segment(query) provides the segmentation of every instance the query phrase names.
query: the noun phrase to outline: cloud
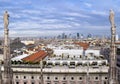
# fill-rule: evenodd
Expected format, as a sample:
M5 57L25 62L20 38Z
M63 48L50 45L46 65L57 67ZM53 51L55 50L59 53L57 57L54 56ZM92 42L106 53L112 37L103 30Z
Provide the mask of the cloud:
M45 18L41 19L41 22L39 23L49 23L47 24L54 23L52 24L57 23L58 23L62 21L63 20L57 19L52 18L54 19L43 19Z
M14 6L16 7L14 7L10 5L8 6L0 6L0 7L2 10L3 13L5 10L9 10L7 11L12 10L20 10L22 8L20 7Z
M0 19L4 19L3 18L3 17L4 16L0 15ZM0 21L1 21L2 20L0 20Z
M25 13L34 15L35 14L41 14L41 11L37 10L32 10L28 9L30 10L22 10L21 13Z
M64 19L68 20L72 20L72 21L76 19L73 17L65 17Z
M10 2L12 0L1 0L0 2Z
M102 26L98 25L100 26L94 25L87 25L86 27L86 25L82 27L93 30L101 30L105 29L103 30L107 29L108 31L109 27L109 26L104 25Z
M10 10L9 13L10 17L15 18L21 18L22 17L21 14L11 12Z
M35 37L48 36L56 36L64 32L68 33L69 31L55 30L50 31L52 30L46 30L38 31L34 30L36 31L30 30L22 30L21 32L17 31L10 31L10 37Z
M65 15L75 17L81 17L86 18L90 18L90 16L83 14L79 12L64 12L66 13L62 13Z
M10 32L10 37L26 37L31 36L29 37L34 37L38 35L39 35L39 31L27 30L28 31L24 30L21 30L21 32L12 30Z
M86 6L91 8L92 6L92 4L88 3L84 3L85 5Z
M21 0L19 1L13 2L17 5L22 4L30 4L28 5L32 4L32 1L28 0L30 1L26 0L23 0L25 1Z
M39 29L40 31L40 29L44 30L49 29L53 30L60 29L64 29L71 28L71 25L64 23L58 23L54 24L56 23L51 24L53 23L49 24L43 24L45 23L42 24L34 22L20 22L16 23L11 23L10 25L11 30L12 29L19 30L17 29L22 30L34 30L35 28L35 30Z
M100 11L92 10L91 13L94 14L98 15L107 16L108 14L110 14L105 11Z
M95 34L101 33L101 35L103 34L102 32L107 30L108 32L109 30L109 23L108 19L109 13L109 8L113 8L115 11L116 18L114 19L117 21L116 24L117 26L119 23L119 13L120 11L118 7L119 7L118 1L114 1L110 0L109 5L108 3L107 5L108 1L98 1L86 0L82 1L78 0L73 1L71 0L62 0L60 1L56 0L52 1L48 0L41 0L37 1L27 0L22 1L20 0L16 2L15 0L1 0L0 2L4 1L2 2L4 3L0 3L1 12L0 13L0 32L4 31L3 30L3 14L5 9L8 9L8 13L10 14L10 26L9 24L10 34L12 36L42 36L46 35L46 36L58 34L59 33L63 33L64 31L68 33L73 32L80 32L82 33L91 32Z

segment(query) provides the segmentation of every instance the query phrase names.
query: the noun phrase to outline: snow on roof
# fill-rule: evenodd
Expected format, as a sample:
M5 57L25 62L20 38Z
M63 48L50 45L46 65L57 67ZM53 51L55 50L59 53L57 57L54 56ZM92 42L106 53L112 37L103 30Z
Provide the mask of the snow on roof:
M23 61L21 60L29 55L30 54L22 54L24 55L20 55L15 57L10 60L14 61Z

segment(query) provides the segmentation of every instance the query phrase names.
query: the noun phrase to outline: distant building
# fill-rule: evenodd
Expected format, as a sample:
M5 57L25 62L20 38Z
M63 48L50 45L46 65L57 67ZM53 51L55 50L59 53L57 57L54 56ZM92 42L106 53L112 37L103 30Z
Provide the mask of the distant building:
M62 60L64 61L59 60L57 61L53 60L53 61L48 60L47 62L46 60L46 64L44 69L43 67L43 80L44 84L87 84L85 83L89 82L89 84L107 84L108 82L108 66L107 66L105 61L101 61L101 64L103 65L99 65L100 63L92 61L88 68L87 65L87 61L85 62L84 60L83 62L72 60L73 61ZM14 65L12 66L13 70L13 80L14 84L41 84L40 66L39 65L35 66L37 65Z
M108 70L109 68L107 60L101 55L100 54L99 50L90 50L86 51L86 58L84 59L82 59L82 50L83 48L76 46L78 45L71 44L67 43L69 44L59 45L59 44L52 46L54 45L48 45L48 49L49 48L53 49L53 53L50 57L48 53L49 52L47 52L43 50L39 51L27 56L27 55L20 56L13 58L12 59L13 80L13 83L16 84L41 84L41 76L43 79L44 84L88 84L86 83L93 84L108 84ZM40 64L39 64L41 60L42 58L43 60L43 66L42 69ZM42 75L41 72L41 68L42 70ZM2 70L3 72L3 68L2 66ZM58 45L60 46L57 46Z
M119 37L120 36L116 35L116 41L119 41Z
M31 54L26 52L26 54L24 51L23 55L16 56L10 60L12 60L13 80L14 84L41 84L41 78L42 76L44 84L108 84L108 76L109 64L109 60L107 60L109 56L109 48L105 49L100 47L101 46L97 46L90 44L87 43L90 41L84 41L84 43L80 42L73 42L72 40L68 40L64 41L62 39L58 40L57 38L57 40L45 45L42 44L38 46L33 46L31 50L28 52L34 52ZM117 64L117 75L119 82L120 76L120 68L119 57L118 55ZM83 49L85 49L85 52L84 59L82 58L83 54ZM43 67L42 67L41 66L40 63L41 60L43 60ZM117 42L116 45L119 48L119 42ZM1 66L1 70L3 71L4 70L3 66ZM42 68L42 74L41 76L41 70L41 69ZM119 53L119 49L118 49L117 53Z
M34 41L20 41L26 45L33 44L36 42Z

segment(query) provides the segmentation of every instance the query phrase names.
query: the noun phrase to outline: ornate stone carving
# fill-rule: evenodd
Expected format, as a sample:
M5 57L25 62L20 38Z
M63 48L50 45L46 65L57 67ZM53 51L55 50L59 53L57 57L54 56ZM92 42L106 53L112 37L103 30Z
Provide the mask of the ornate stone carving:
M114 19L114 12L111 8L110 13L110 14L109 18L111 26L114 27L115 26Z
M9 23L9 15L7 11L5 11L4 16L3 20L4 18L4 26L7 27L8 27Z

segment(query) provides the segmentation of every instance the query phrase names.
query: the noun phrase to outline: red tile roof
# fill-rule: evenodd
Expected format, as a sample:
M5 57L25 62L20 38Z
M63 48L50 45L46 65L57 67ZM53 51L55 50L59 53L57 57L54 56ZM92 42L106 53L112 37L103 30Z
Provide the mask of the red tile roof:
M45 58L48 54L48 53L43 50L41 50L37 52L32 54L27 57L23 58L22 60L26 62L40 62L40 60Z
M120 45L120 42L115 42L115 44Z
M89 43L77 42L78 43L74 43L76 44L82 47L83 47L84 51L85 50L89 47Z

